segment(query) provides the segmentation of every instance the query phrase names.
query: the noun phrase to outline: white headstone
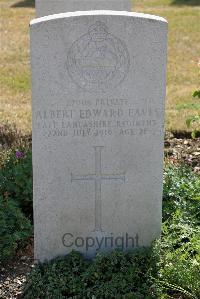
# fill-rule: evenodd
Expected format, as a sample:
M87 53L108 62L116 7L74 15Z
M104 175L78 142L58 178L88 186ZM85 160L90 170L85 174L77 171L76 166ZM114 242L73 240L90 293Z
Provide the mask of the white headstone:
M125 250L148 245L160 235L161 225L164 122L164 112L167 35L167 23L163 18L136 13L104 11L69 13L51 16L33 20L30 27L31 33L32 94L33 112L33 164L34 198L35 248L35 257L41 261L65 254L74 249L91 258L97 251L106 251L118 248Z
M108 10L127 11L131 11L132 5L132 0L36 0L36 11L37 17L39 17L60 13L69 12L80 11L101 10Z

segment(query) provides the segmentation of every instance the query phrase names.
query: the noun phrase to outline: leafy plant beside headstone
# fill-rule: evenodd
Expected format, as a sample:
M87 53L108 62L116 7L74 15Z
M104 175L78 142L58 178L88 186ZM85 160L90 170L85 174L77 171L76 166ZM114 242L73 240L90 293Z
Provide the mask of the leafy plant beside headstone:
M25 216L32 220L33 213L32 200L32 155L30 151L21 150L17 150L12 152L7 158L3 166L0 170L0 193L4 198L7 197L11 198L18 204Z
M0 260L5 260L13 257L17 250L24 246L32 234L32 185L32 173L31 152L27 151L17 150L8 154L8 155L3 165L0 169L0 240Z
M32 226L29 219L26 218L19 207L17 203L14 199L10 198L6 198L0 195L0 262L12 257L15 254L17 249L22 248L26 243L28 239L32 233Z
M30 275L24 290L24 298L46 298L50 299L59 298L116 298L133 298L137 299L144 298L152 298L147 296L148 291L152 285L148 274L152 264L151 253L151 249L143 249L130 253L124 253L120 251L115 251L109 254L103 254L97 255L93 261L88 261L84 259L82 255L77 252L72 252L67 256L53 260L50 262L43 265L40 264L34 268ZM131 297L121 297L126 295Z
M190 168L183 165L181 166L175 166L170 164L166 166L164 172L164 176L163 199L163 221L168 220L174 212L174 210L182 210L182 217L184 211L184 217L192 217L196 219L200 219L200 180L196 174L192 172Z
M196 137L200 136L200 113L197 114L192 116L191 116L186 120L186 124L188 128L192 128L192 135L191 133L192 138L196 138ZM200 90L196 90L193 94L193 97L196 98L200 99Z

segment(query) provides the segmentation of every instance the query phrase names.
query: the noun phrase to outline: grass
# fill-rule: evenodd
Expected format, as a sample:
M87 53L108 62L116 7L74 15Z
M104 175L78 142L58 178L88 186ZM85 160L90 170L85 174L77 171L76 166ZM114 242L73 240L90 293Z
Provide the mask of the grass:
M1 19L1 37L0 62L1 66L0 79L1 91L0 122L5 121L12 123L16 123L17 127L25 133L30 132L31 130L31 105L30 78L29 55L29 23L30 19L34 18L34 9L29 7L17 8L11 7L18 1L10 1L0 0L2 21Z
M178 130L186 130L185 120L191 115L200 112L200 104L198 100L192 99L192 92L199 87L200 73L197 65L200 58L199 46L200 42L199 28L200 8L200 0L193 1L187 0L135 0L135 11L159 15L164 17L168 20L169 26L169 34L168 38L169 42L168 51L168 65L167 82L166 123L167 129Z
M187 130L185 122L188 116L194 115L200 111L198 100L192 99L192 92L198 88L199 80L199 70L197 66L199 55L200 34L198 35L199 28L200 8L200 0L134 0L134 11L148 13L163 16L169 21L169 46L167 88L166 125L167 129L180 130ZM0 74L1 94L0 117L0 122L7 121L11 123L15 123L22 132L27 133L31 131L31 106L30 77L29 54L29 21L35 16L34 1L28 0L0 0L2 21L1 22L1 39L0 58L1 70Z

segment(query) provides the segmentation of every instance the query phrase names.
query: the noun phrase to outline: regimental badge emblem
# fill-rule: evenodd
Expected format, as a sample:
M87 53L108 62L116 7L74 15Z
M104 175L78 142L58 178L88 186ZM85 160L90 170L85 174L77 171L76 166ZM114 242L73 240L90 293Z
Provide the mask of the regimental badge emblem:
M99 21L89 27L88 32L73 43L68 53L67 62L68 75L71 77L75 84L86 91L93 92L105 92L121 84L128 74L130 63L130 57L126 46L124 42L110 33L105 23Z

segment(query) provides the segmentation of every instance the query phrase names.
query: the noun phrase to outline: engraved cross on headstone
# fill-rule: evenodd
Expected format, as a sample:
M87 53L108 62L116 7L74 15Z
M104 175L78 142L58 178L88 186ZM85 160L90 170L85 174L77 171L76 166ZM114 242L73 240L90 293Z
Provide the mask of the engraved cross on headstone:
M93 174L79 175L75 175L71 174L71 182L76 181L94 181L95 185L95 231L102 231L102 209L101 194L102 180L120 180L124 182L125 182L125 174L103 174L102 171L102 166L101 157L102 151L104 147L102 146L96 146L94 147L95 153L95 173Z

